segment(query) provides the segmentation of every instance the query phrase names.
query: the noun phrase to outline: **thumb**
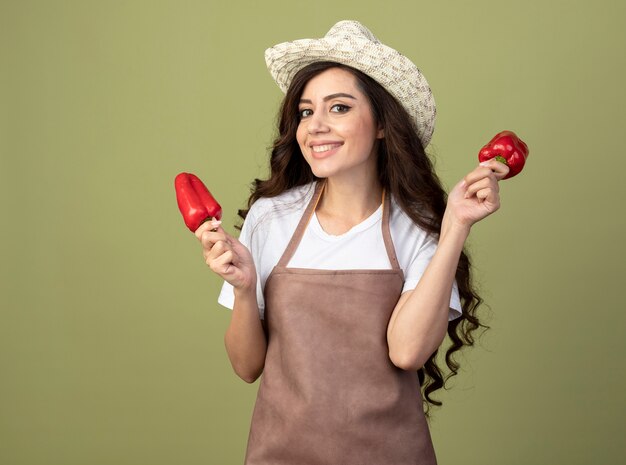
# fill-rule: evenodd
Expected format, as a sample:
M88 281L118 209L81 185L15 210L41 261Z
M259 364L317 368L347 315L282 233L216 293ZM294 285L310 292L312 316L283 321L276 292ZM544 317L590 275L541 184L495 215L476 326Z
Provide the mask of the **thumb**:
M510 169L507 164L502 162L495 159L491 159L480 163L480 165L485 166L491 169L494 173L498 181L502 180L509 173Z
M222 222L219 220L212 220L206 223L209 223L210 230L213 232L217 232L224 235L226 237L226 241L231 245L233 244L233 240L237 240L227 232L223 228L221 225Z
M237 263L248 262L252 260L251 253L247 246L245 245L236 238L231 236L228 236L227 240L237 258Z
M236 255L249 254L248 248L243 244L235 237L227 233L221 226L221 221L217 220L213 220L210 222L214 232L218 232L224 235L228 244L231 246Z
M220 226L222 222L221 220L213 219L206 222L208 223L211 230L211 231L225 233L225 232Z
M217 232L224 235L228 244L232 247L235 248L242 246L238 239L226 232L221 225L222 222L219 220L210 220L210 227L212 232Z

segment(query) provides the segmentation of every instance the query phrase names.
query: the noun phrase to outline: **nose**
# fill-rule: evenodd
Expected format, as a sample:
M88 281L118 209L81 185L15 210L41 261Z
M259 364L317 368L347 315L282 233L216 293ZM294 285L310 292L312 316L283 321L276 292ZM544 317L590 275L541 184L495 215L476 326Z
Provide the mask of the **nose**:
M321 111L317 111L312 114L308 119L307 130L309 134L315 134L328 132L329 128L328 123L326 119L326 115Z

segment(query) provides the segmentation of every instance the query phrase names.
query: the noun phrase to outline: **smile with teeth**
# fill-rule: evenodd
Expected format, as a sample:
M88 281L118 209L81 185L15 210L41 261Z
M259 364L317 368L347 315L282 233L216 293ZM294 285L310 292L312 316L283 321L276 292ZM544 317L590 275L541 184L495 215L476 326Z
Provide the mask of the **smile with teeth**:
M325 145L320 145L312 146L312 150L317 153L319 153L331 150L340 146L342 144L327 144Z

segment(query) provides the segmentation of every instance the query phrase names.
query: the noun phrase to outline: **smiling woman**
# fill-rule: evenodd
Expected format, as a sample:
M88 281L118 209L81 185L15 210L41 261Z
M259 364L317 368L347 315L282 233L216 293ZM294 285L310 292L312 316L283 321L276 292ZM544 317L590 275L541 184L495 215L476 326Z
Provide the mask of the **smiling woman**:
M246 464L434 464L436 460L423 406L440 403L430 395L443 386L443 375L434 358L447 332L452 342L445 357L452 375L459 369L452 355L463 346L473 344L472 332L481 325L475 311L481 301L471 286L469 261L463 247L472 225L499 208L498 180L507 175L508 167L496 161L475 168L446 195L424 150L433 134L435 114L434 100L424 76L409 59L379 42L367 28L352 20L336 24L323 39L306 39L277 45L265 51L268 67L278 85L286 92L280 114L279 131L270 158L271 173L267 180L256 180L246 210L241 212L244 222L239 240L209 223L195 231L202 244L207 265L225 280L218 302L234 311L224 339L233 370L248 383L262 375L249 436Z

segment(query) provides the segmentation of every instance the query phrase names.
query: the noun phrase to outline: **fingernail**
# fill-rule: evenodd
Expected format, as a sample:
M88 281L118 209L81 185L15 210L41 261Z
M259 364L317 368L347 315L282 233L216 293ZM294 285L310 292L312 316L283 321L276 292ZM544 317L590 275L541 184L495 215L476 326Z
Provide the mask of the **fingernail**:
M211 222L211 226L214 228L216 228L220 226L222 222L223 221L217 220L212 220Z
M479 164L479 165L484 166L488 165L489 163L489 161L485 161L480 163Z

